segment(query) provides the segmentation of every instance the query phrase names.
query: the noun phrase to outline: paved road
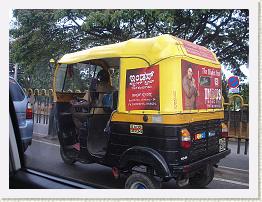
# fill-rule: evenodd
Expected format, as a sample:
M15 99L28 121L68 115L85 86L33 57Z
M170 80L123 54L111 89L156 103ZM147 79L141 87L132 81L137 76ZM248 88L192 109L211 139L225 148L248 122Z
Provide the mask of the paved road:
M57 140L49 140L45 138L39 138L39 136L35 136L32 144L25 153L25 158L27 166L39 170L58 175L71 179L75 179L84 183L90 183L98 186L104 188L124 188L125 179L123 176L120 180L115 180L112 175L110 168L96 164L87 164L89 165L78 163L78 162L71 166L64 164L60 157L59 150L59 146ZM248 189L248 156L244 155L237 155L235 151L236 143L230 143L230 148L233 148L232 154L231 154L225 159L220 162L219 168L215 169L215 177L213 181L209 184L207 188L212 189ZM170 180L172 181L163 184L163 188L176 188L174 180Z
M247 170L249 169L249 157L248 155L244 155L244 143L241 143L240 152L240 154L237 154L237 142L230 142L229 147L231 149L231 153L228 157L221 160L221 164L224 166L230 167Z

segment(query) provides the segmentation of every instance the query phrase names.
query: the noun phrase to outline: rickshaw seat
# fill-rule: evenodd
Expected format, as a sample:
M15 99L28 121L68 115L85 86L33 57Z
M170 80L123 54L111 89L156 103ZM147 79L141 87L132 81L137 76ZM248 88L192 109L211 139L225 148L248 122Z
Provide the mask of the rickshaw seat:
M88 139L87 137L88 148L89 152L95 155L99 155L100 156L105 154L108 141L108 138L105 133L104 130L106 127L108 121L109 121L111 114L96 114L89 118L88 123L88 125L91 127L88 127Z
M60 114L61 120L62 126L63 124L62 128L73 128L72 117L72 113L68 112L63 112L61 113Z

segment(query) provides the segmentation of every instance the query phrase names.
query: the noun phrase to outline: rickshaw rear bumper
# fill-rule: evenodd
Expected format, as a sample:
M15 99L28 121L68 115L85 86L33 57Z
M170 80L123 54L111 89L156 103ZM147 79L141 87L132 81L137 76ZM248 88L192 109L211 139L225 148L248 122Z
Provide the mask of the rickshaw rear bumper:
M196 171L204 166L208 164L210 164L214 165L218 163L220 159L224 158L225 157L231 153L231 151L232 150L228 149L224 151L211 156L205 158L200 160L186 165L180 166L172 166L173 169L172 170L174 175L183 174L191 173L192 172Z

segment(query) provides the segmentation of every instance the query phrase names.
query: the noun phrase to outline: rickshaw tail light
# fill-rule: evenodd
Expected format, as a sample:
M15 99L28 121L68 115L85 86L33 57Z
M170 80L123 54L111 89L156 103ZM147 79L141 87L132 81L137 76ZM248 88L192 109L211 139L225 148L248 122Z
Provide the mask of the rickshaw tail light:
M228 137L228 128L226 124L225 123L221 123L222 131L221 136L224 137Z
M189 131L186 129L182 129L181 132L181 144L180 144L182 148L187 149L189 149L191 146L191 137Z
M187 141L183 141L185 142L181 142L181 147L185 149L189 149L191 146L191 142Z

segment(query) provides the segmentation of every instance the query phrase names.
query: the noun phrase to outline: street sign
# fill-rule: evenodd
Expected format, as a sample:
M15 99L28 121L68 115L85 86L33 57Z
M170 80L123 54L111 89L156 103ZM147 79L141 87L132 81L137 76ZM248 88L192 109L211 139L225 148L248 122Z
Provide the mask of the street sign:
M239 85L239 77L237 76L231 76L228 80L228 84L229 88L237 88Z
M239 93L239 88L230 88L229 91L230 94Z

